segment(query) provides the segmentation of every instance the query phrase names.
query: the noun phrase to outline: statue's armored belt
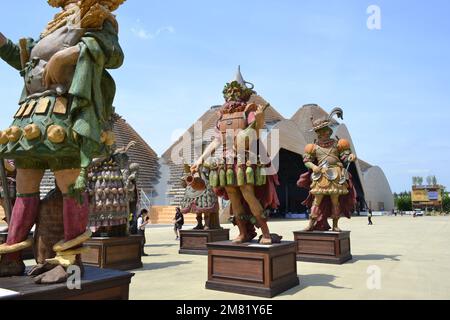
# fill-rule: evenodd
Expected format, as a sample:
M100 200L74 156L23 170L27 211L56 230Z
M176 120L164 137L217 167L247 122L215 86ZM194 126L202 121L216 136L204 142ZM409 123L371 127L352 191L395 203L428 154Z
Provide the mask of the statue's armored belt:
M43 94L39 95L33 95L27 98L20 106L14 117L16 119L23 118L27 118L36 115L46 116L47 115L53 114L63 116L67 114L68 104L68 100L65 96L61 96L57 97L56 94ZM54 93L49 91L48 93Z
M14 121L11 127L4 131L0 132L0 152L14 157L22 152L28 152L33 149L39 149L41 153L46 152L53 157L56 150L66 142L73 144L68 121L67 120L70 103L69 99L67 95L58 96L55 91L49 91L43 93L32 95L22 101L14 117ZM39 145L46 146L43 150ZM74 144L73 148L77 148Z

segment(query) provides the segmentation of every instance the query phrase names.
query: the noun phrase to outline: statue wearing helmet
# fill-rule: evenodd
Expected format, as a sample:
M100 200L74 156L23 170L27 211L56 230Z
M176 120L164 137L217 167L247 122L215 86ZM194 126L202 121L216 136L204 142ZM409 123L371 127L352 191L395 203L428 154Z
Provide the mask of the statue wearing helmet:
M333 117L336 115L343 120L343 110L339 108L335 108L327 118L316 120L312 119L313 131L317 133L318 138L314 144L307 145L305 149L304 160L306 167L310 170L307 174L302 175L298 183L299 187L310 190L309 197L303 204L311 209L310 220L309 227L304 231L327 231L331 229L327 219L332 217L333 223L332 230L336 232L341 232L338 224L341 217L345 217L350 218L356 204L356 192L354 188L351 176L349 172L350 164L356 161L356 157L352 151L350 142L344 139L332 139L334 122Z

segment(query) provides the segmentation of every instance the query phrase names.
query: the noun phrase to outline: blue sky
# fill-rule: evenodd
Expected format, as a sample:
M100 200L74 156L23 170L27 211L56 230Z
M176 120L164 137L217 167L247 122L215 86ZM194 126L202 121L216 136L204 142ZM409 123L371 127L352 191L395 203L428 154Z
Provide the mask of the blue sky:
M128 0L117 12L121 30L119 35L127 58L122 69L112 72L118 86L116 101L117 111L128 120L160 155L172 142L173 136L189 126L210 106L222 103L221 93L224 83L232 78L238 64L242 65L244 77L256 85L256 90L286 117L290 117L304 104L317 103L327 110L342 105L346 114L346 121L360 157L383 168L395 192L410 189L411 176L435 174L441 183L450 187L450 171L447 163L450 159L450 89L450 3L445 0L418 1L388 0L307 1L303 0L236 0L220 1L194 0L160 0L156 1ZM56 11L42 1L2 1L0 31L13 40L23 36L37 36ZM23 84L16 72L2 63L0 67L1 128L8 128ZM371 4L381 7L382 30L368 30L366 23L369 16L366 11Z

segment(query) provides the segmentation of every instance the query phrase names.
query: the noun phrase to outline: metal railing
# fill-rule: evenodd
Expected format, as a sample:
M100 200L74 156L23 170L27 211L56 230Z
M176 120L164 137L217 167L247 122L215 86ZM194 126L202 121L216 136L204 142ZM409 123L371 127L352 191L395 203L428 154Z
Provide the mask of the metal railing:
M153 198L153 194L150 195L150 198L141 188L139 196L139 208L141 209L145 209L150 210L153 205L153 201L151 199Z

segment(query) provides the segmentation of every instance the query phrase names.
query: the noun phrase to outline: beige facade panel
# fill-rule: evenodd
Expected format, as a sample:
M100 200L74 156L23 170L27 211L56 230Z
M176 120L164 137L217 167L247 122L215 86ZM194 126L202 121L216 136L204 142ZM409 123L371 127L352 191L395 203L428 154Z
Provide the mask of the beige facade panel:
M374 166L367 170L363 175L363 182L365 193L366 201L369 206L372 210L379 211L384 211L388 212L392 211L395 207L393 195L391 188L387 179L384 173L380 167Z

